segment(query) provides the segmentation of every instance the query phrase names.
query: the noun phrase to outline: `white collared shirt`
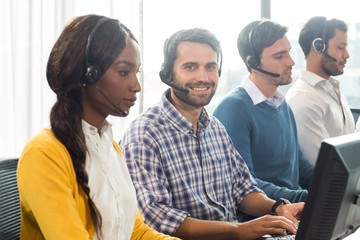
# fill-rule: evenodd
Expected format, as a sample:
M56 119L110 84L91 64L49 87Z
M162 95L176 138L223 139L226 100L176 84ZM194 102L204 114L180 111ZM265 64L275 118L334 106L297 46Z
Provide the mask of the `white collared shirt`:
M286 100L291 107L295 116L297 127L300 146L308 159L315 165L322 140L328 138L342 135L354 132L354 121L346 98L340 92L339 82L333 78L326 80L315 74L306 70L302 70L299 79L290 88L286 94Z
M242 85L242 86L246 91L252 100L253 104L256 105L264 101L275 108L277 108L284 102L285 98L283 94L277 89L275 95L271 98L267 98L253 82L247 76L244 81Z
M85 136L88 151L86 159L86 168L89 178L90 195L102 217L102 227L103 239L126 239L130 239L134 226L136 215L137 201L134 188L128 172L125 160L115 149L112 142L112 133L110 123L106 122L100 131L86 122L82 120L83 129ZM98 239L95 233L94 239Z

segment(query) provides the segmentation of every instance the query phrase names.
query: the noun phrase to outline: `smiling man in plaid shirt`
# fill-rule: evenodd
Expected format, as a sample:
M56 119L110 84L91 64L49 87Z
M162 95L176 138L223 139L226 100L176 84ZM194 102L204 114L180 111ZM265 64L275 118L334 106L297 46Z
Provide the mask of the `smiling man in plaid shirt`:
M139 206L148 224L159 231L186 239L256 239L266 234L284 234L285 229L295 233L297 218L303 207L303 203L287 204L285 200L277 201L268 198L257 186L242 158L234 147L223 125L213 117L208 115L204 107L209 103L215 93L221 71L222 54L220 44L216 37L207 30L198 28L178 31L164 43L164 63L160 72L160 79L171 87L163 95L159 103L142 114L131 124L120 143L125 153L130 174L137 192ZM248 222L238 223L237 218L237 210L260 218Z

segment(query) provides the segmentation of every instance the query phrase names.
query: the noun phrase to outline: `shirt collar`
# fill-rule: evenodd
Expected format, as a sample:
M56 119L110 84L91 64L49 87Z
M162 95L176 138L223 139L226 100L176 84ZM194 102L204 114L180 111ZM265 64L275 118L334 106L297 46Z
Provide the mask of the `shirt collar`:
M314 73L304 69L303 68L300 72L300 75L303 80L309 84L309 85L314 86L322 82L326 82L327 79L325 79Z
M329 93L333 95L334 93L339 94L340 90L340 88L339 81L332 77L328 78L330 79L325 79L318 75L314 73L307 70L301 70L301 79L302 79L307 83L313 87L318 86L322 88Z
M243 83L243 87L246 91L250 97L254 105L261 104L259 103L265 102L270 105L276 108L278 107L284 102L285 98L283 94L277 89L275 94L273 98L268 99L260 90L251 80L251 79L247 77Z
M168 89L163 95L160 101L160 107L162 110L162 112L167 120L168 121L176 128L181 131L194 134L194 129L192 123L185 118L171 103L168 98L170 94L170 89ZM198 120L198 129L200 130L207 127L210 121L210 117L204 107L203 109Z
M106 120L104 122L99 131L96 127L95 127L83 120L82 119L82 124L83 130L84 132L93 135L100 135L100 138L105 132L112 140L112 131L111 127L112 127L111 123Z

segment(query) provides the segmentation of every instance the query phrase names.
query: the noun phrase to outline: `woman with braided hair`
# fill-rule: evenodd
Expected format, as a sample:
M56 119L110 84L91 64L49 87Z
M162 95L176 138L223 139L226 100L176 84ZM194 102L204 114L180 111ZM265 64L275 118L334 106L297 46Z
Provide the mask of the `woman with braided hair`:
M141 89L137 76L141 64L138 42L128 28L116 20L96 15L84 15L76 18L66 26L53 47L48 60L47 69L47 79L50 87L56 95L57 99L51 110L50 117L51 127L43 129L27 143L20 158L18 168L18 182L21 205L21 239L144 239L174 239L157 232L144 223L144 218L137 209L135 190L131 181L121 149L112 138L111 125L106 119L109 115L125 117L136 100L136 95Z

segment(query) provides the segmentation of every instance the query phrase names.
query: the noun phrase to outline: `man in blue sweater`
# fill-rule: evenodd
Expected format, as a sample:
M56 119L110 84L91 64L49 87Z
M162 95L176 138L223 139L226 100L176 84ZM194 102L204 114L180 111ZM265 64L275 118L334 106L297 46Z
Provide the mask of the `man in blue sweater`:
M294 62L290 54L291 44L286 36L287 28L277 23L268 21L255 21L250 23L240 32L237 43L240 56L244 61L250 74L244 81L242 86L237 87L228 93L219 103L214 112L214 116L218 118L226 128L236 148L246 162L259 187L272 199L286 198L292 202L305 201L313 171L313 167L300 149L298 142L297 131L293 113L288 104L284 100L284 96L278 91L278 86L289 84L292 80L292 69Z

